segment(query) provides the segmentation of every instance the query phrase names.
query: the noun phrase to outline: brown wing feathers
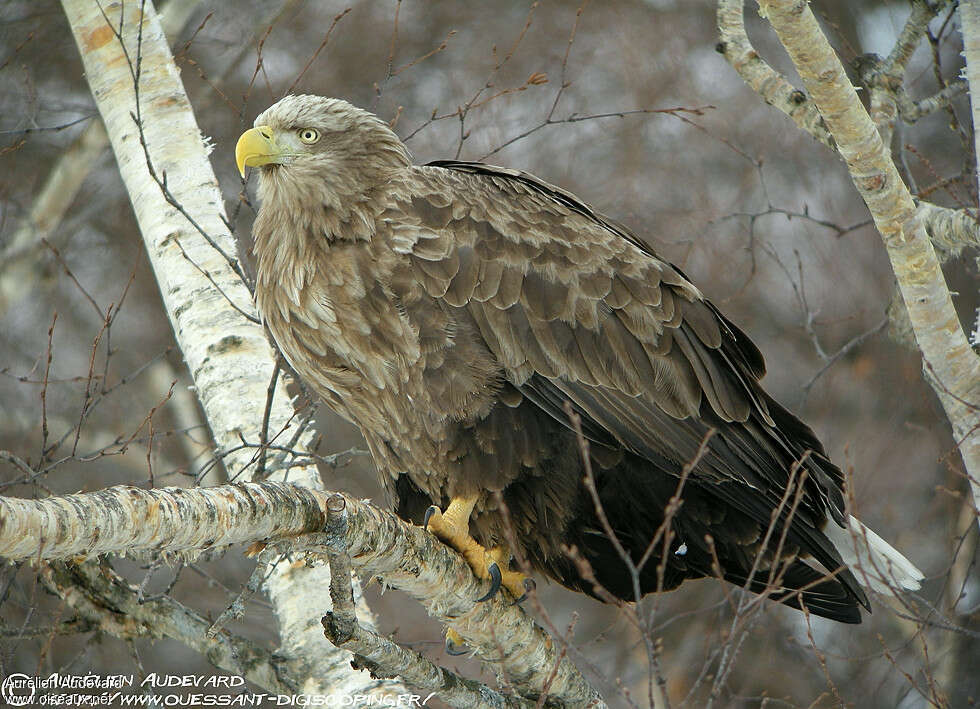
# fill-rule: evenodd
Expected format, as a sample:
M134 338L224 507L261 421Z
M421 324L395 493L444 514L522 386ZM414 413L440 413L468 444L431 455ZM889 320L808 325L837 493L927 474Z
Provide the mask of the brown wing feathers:
M681 272L655 255L626 229L601 217L567 193L518 172L469 163L441 162L420 170L434 192L477 195L471 203L448 210L426 194L413 196L412 208L421 221L420 236L411 249L418 276L428 294L458 308L465 308L512 383L554 419L564 421L563 399L571 400L586 419L586 434L598 443L612 439L662 468L676 472L693 457L710 426L720 431L691 479L712 488L716 496L765 527L784 493L794 461L802 460L807 474L802 501L790 526L791 542L810 551L821 564L835 570L841 559L820 532L826 513L843 520L842 478L808 428L772 400L755 384L765 370L761 353L694 288ZM848 571L839 574L849 592L866 604L866 598ZM526 207L502 214L495 207L506 191L508 203Z

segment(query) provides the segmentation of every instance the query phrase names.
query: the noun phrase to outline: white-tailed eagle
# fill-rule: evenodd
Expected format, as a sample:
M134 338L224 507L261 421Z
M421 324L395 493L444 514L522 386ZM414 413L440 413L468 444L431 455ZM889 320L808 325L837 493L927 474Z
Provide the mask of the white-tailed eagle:
M869 606L863 586L917 588L923 575L896 550L846 514L842 473L807 426L771 398L758 383L766 368L759 350L685 276L624 226L603 216L576 197L523 172L456 160L414 166L404 145L384 121L339 99L289 95L262 113L236 145L238 168L258 167L260 208L253 230L257 270L255 297L263 318L291 366L334 410L359 426L399 515L421 522L463 553L476 572L521 597L526 579L508 566L512 553L568 587L599 596L596 583L621 600L675 587L685 580L714 575L816 614L845 622L861 622L857 605ZM601 510L616 538L611 540L586 483L586 459ZM578 415L587 458L569 414ZM622 553L638 566L635 582Z

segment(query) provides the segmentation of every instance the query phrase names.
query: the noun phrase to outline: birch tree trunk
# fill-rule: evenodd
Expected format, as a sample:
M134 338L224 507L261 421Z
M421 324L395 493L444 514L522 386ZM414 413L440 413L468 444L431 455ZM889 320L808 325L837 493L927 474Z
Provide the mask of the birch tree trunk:
M63 0L63 7L80 51L85 70L138 222L163 301L230 480L252 473L256 449L241 446L241 440L260 442L267 388L274 369L274 356L261 325L244 314L255 315L250 292L220 252L201 235L201 230L227 254L236 254L234 239L224 224L221 192L207 158L208 150L198 128L152 3ZM350 669L350 655L327 642L317 621L329 608L329 571L326 566L293 569L287 561L277 565L265 584L279 623L282 655L304 664L307 676L304 693L388 694L405 692L399 682L377 682L366 673ZM283 386L278 385L269 416L269 430L290 438L295 430L294 414ZM314 465L276 471L269 477L318 488L322 486ZM148 166L149 162L184 214L168 202ZM356 611L362 624L373 625L373 618L360 597ZM310 443L308 434L295 447L299 450Z
M971 109L972 124L974 128L974 157L977 162L975 178L980 174L980 133L976 130L980 123L980 100L977 93L980 89L980 0L961 0L959 9L964 43L964 54L966 62L965 74L969 87L969 93L971 101ZM980 342L980 312L978 312L971 340L975 343Z
M862 104L808 5L794 0L760 0L760 12L767 17L790 56L849 169L853 182L866 204L881 235L899 285L923 359L924 374L938 396L952 426L954 439L965 465L976 507L980 508L980 416L980 361L967 339L956 312L936 254L910 193L902 180L881 135Z

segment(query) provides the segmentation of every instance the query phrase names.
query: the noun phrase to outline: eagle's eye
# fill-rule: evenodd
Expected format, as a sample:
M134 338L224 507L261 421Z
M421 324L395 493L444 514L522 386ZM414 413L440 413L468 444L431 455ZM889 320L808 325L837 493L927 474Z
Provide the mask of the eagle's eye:
M305 144L310 145L316 143L320 137L320 132L313 128L304 128L299 130L298 134L301 141Z

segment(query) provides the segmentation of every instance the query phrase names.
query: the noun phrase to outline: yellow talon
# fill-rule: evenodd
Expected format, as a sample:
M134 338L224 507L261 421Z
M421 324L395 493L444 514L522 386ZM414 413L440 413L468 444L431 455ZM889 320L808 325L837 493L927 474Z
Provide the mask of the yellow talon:
M426 511L424 526L442 541L462 554L477 577L481 579L490 579L492 582L491 591L479 600L487 600L495 594L502 584L515 599L520 600L524 598L530 581L525 575L509 569L510 554L507 546L500 546L487 550L469 535L469 520L477 500L475 496L453 498L444 512L433 506Z
M488 550L488 556L500 567L501 584L511 595L517 601L523 600L529 590L535 586L532 580L524 574L510 569L510 551L506 545L500 545Z
M464 649L465 643L464 639L452 628L447 628L445 638L445 647L448 654L456 656L465 654L466 650Z

